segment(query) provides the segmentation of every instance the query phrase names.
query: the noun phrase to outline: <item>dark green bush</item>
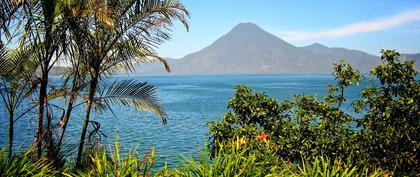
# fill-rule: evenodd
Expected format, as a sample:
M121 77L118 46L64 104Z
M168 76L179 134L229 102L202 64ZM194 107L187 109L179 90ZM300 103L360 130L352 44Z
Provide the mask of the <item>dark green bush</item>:
M398 171L410 171L420 173L420 167L418 151L420 147L420 85L419 81L415 79L417 72L414 67L414 61L399 62L399 52L388 50L383 52L381 59L384 63L372 69L371 74L373 77L380 81L379 85L366 88L362 91L362 99L355 103L355 107L358 112L366 112L358 122L358 126L362 128L360 132L355 133L358 145L356 148L361 155L360 159L364 159L370 163L377 164Z
M278 103L276 99L270 98L263 93L253 93L251 89L245 86L237 86L235 96L229 100L228 107L230 111L224 115L222 120L209 122L210 147L213 152L217 152L220 143L224 143L235 137L240 137L245 140L250 147L250 151L256 151L264 153L274 153L280 158L293 163L300 163L302 158L307 159L314 159L321 156L331 159L342 158L350 158L362 165L379 166L399 174L419 174L419 161L418 152L420 136L419 130L420 126L420 84L415 78L417 73L414 67L414 62L410 61L400 62L398 53L392 50L382 51L382 64L372 69L370 82L371 86L363 89L359 100L353 102L355 110L362 117L354 117L340 107L346 100L343 92L348 86L359 83L360 73L356 71L348 64L341 62L335 65L333 75L336 81L336 85L330 85L328 89L328 95L322 99L307 95L294 95L292 101L285 101Z

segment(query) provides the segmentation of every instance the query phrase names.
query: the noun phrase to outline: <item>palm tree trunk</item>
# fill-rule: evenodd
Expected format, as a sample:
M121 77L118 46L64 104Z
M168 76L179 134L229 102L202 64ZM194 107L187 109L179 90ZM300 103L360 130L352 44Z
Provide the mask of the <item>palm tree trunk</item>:
M79 63L78 61L75 67L76 71L74 74L74 76L72 84L71 94L68 106L66 112L66 113L63 119L63 123L60 136L57 144L57 148L60 148L62 143L67 125L70 118L74 102L75 102L77 95L77 90L78 82L79 76L78 78L79 73L78 72Z
M52 115L49 111L47 105L48 107L48 100L45 101L46 109L45 107L46 112L46 116L47 120L46 124L45 135L46 135L45 140L47 144L47 156L49 159L53 159L54 158L53 155L55 150L53 149L53 145L52 128L52 122L51 124L52 119Z
M41 5L44 19L45 35L44 37L45 41L45 54L44 54L41 66L42 66L42 71L40 97L40 111L39 126L42 126L43 122L43 112L45 108L47 115L47 122L45 130L46 135L45 139L47 144L47 157L50 158L53 154L54 149L53 145L52 130L51 131L52 126L51 121L52 117L48 113L48 106L47 108L48 102L47 97L48 71L50 64L52 58L55 51L55 44L53 44L54 39L53 38L54 11L56 5L57 1L53 0L44 0ZM42 136L42 131L40 131L40 136L38 140L38 157L41 157L42 153L42 143L44 139Z
M76 168L80 167L81 158L83 150L84 142L88 125L89 121L90 114L93 102L94 97L96 90L98 82L98 76L95 72L90 83L90 87L86 113L83 125L81 137L80 139L78 152L76 164Z
M12 111L10 112L9 113L9 145L8 149L9 155L8 153L8 158L11 159L13 151L13 144L14 128L14 112Z
M36 142L35 140L37 151L37 156L39 159L42 155L42 149L43 129L43 122L44 114L45 102L47 94L47 84L48 82L46 74L46 70L47 69L43 68L40 85L39 106L38 104L39 109L38 118L38 128L36 138Z
M73 93L73 89L70 98L66 112L65 117L64 115L63 122L61 132L57 145L57 148L60 148L62 143L67 125L70 118L74 102L76 99L76 95L77 94Z

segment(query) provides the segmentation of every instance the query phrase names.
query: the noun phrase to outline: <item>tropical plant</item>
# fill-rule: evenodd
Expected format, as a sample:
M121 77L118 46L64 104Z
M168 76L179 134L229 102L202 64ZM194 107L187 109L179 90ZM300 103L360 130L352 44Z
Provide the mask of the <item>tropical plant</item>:
M89 17L94 18L97 22L110 28L114 25L109 17L110 13L107 8L103 8L104 4L100 1L93 1L74 0L70 1L60 1L60 6L63 10L63 16L67 23L66 23L68 30L67 36L62 40L67 41L62 49L64 58L66 63L71 64L67 71L63 76L65 78L61 88L56 92L58 97L68 97L67 107L64 114L60 119L61 131L57 141L56 148L58 151L61 147L62 143L68 123L70 119L73 108L77 106L75 104L79 96L83 94L82 91L86 88L87 84L88 67L85 64L87 54L85 49L89 44L83 40L86 35L83 30L78 28L88 28L88 26L83 25L79 27L79 23L87 24Z
M1 148L0 153L0 176L20 176L24 177L28 176L28 177L32 176L37 177L52 176L56 176L58 173L53 167L50 163L48 163L46 159L41 159L34 162L31 158L30 152L27 152L18 156L13 156L10 158L7 156L8 152Z
M81 137L78 158L82 151L91 109L94 104L99 105L110 101L124 104L131 103L136 107L145 109L157 113L166 123L166 115L154 96L154 87L133 81L124 81L112 84L99 84L104 76L108 76L121 68L132 71L133 64L148 63L157 60L162 62L169 72L169 67L164 59L158 56L154 50L156 46L169 39L169 28L174 20L180 20L188 30L188 24L186 18L190 14L182 4L174 0L152 0L140 1L132 0L128 1L122 0L107 1L61 0L48 0L44 1L34 0L27 1L7 0L0 5L2 23L1 21L2 38L11 41L19 41L18 49L30 46L35 49L30 59L35 61L38 68L37 72L33 76L38 78L38 99L34 102L38 104L38 126L34 143L35 154L39 159L45 151L47 157L54 160L61 147L67 125L70 119L72 111L78 101L78 97L87 92L87 101L81 103L87 103L87 111ZM50 69L62 58L72 66L61 88L57 88L49 84ZM55 145L53 134L53 107L63 112L58 125L61 125L61 132ZM67 109L51 104L49 100L59 97L68 97ZM125 90L121 86L110 95L103 95L103 91L124 83L131 86ZM129 94L130 89L144 91L150 95L146 96L137 92ZM133 86L139 86L134 89Z
M250 151L248 143L239 138L235 138L225 144L219 144L218 152L214 154L212 159L209 150L206 145L198 154L198 157L183 157L180 160L180 165L170 169L166 164L155 176L201 176L205 177L210 176L309 176L307 177L320 176L326 177L333 176L341 176L345 177L349 176L386 176L391 174L380 168L375 168L368 166L354 164L352 158L341 159L339 157L332 160L326 157L318 156L309 159L303 158L300 163L292 163L279 158L274 154L265 154L263 160L258 160L260 155L254 151Z
M8 15L11 20L10 24L16 24L15 31L12 32L13 36L11 37L18 37L20 42L19 47L32 46L35 50L36 55L32 57L36 62L39 67L39 80L38 109L38 127L34 144L37 152L36 154L40 159L43 149L42 145L43 141L46 143L47 151L47 155L51 157L51 153L53 149L52 128L52 118L48 110L48 105L47 92L49 71L61 55L60 47L65 41L61 40L66 33L66 29L65 20L63 20L62 9L58 0L51 0L39 1L35 0L31 1L24 1L8 0L3 4L8 6L3 9L12 9ZM44 120L46 120L45 129L44 128Z
M1 30L0 36L3 41L3 38L10 38L9 25L10 25L9 23L11 18L10 16L14 13L12 12L14 8L13 4L7 4L12 2L8 1L7 1L5 2L0 4L0 32ZM2 44L0 45L4 45L2 40Z
M351 158L347 158L347 160L343 160L339 158L337 158L334 160L320 156L318 156L311 160L302 160L301 164L295 167L289 169L287 176L300 176L313 177L320 176L325 177L340 176L344 177L359 176L375 177L384 176L391 176L388 172L383 170L379 168L369 168L369 166L354 165Z
M36 79L33 77L37 67L35 62L32 61L30 56L32 54L30 50L18 49L8 51L3 45L0 45L0 95L6 110L9 116L9 146L8 150L10 159L12 155L14 131L14 123L34 108L32 105L29 105L24 108L21 107L22 103L35 91L36 85ZM18 109L20 113L17 113Z
M152 169L155 163L155 152L154 148L150 149L146 153L142 155L135 149L131 149L123 155L121 151L118 139L116 135L114 147L110 147L108 152L105 148L93 148L88 151L84 156L82 169L77 169L73 174L72 172L62 173L66 176L152 176Z
M118 68L131 70L134 63L145 63L155 60L161 61L169 71L169 67L164 59L155 54L153 47L167 40L170 36L167 30L172 24L172 20L179 20L188 28L185 16L190 14L183 5L177 1L173 0L150 0L148 1L114 1L104 2L102 8L109 10L110 19L113 24L112 29L108 26L99 24L92 18L87 17L87 26L90 28L86 28L86 23L78 23L75 29L80 30L83 35L82 43L85 47L86 54L83 63L88 68L89 74L88 99L86 112L80 140L77 161L80 161L85 139L91 111L98 85L102 75L110 74ZM165 121L166 117L163 110L158 105L137 104L148 110L154 110Z
M162 168L161 171L156 174L156 176L187 176L185 177L194 176L215 176L269 176L273 174L281 175L285 172L275 156L271 155L266 155L263 161L258 160L258 155L254 152L249 152L247 145L240 140L233 138L230 143L219 144L218 152L214 154L213 159L206 144L203 149L198 151L197 157L190 156L188 157L182 157L180 160L180 166L169 170L167 166Z

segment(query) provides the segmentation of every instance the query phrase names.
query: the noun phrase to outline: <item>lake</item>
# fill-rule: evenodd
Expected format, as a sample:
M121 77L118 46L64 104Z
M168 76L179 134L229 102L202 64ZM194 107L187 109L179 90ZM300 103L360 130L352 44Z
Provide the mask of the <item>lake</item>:
M117 131L123 151L131 147L138 147L142 154L149 147L155 147L158 159L158 167L166 162L170 165L178 164L178 156L196 153L196 146L202 147L206 138L206 122L222 118L227 109L228 100L233 96L235 86L241 84L249 85L254 91L260 91L281 101L286 99L290 99L293 94L308 94L315 95L320 98L326 95L328 83L335 83L332 75L204 75L200 76L116 76L111 79L133 79L141 81L146 81L158 88L158 96L168 115L168 123L164 126L158 117L148 112L136 111L126 107L114 106L115 117L110 113L106 112L93 114L90 119L102 123L101 129L107 137L101 137L104 144L113 143ZM15 147L22 145L23 149L32 143L36 126L36 111L18 121L15 128ZM66 139L65 144L74 156L77 152L77 147L85 111L81 108L73 111L66 133ZM7 146L7 133L8 125L7 114L2 110L0 124L0 145L3 147ZM359 86L354 86L346 90L346 98L348 102L357 98L361 88L367 86L365 81ZM346 111L351 111L351 107L348 103L343 105Z

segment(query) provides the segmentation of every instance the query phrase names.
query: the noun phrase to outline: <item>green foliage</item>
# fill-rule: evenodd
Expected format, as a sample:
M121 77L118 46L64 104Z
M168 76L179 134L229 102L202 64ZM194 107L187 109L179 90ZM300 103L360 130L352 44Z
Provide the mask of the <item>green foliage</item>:
M356 102L356 110L360 112L367 112L358 122L360 127L364 129L356 134L358 139L360 139L359 151L369 163L378 164L389 169L393 169L397 171L415 171L418 175L420 172L418 167L420 166L418 151L420 144L420 82L415 80L417 73L413 66L415 62L411 61L399 62L399 53L393 50L384 50L381 59L384 63L372 69L371 76L380 81L380 85L365 88L362 92L362 99Z
M258 155L254 152L250 154L247 145L242 145L237 141L233 141L227 146L220 144L220 147L217 153L215 153L214 158L211 158L209 149L205 145L203 150L198 152L198 158L191 157L183 157L180 161L180 167L169 169L165 167L155 176L183 176L187 177L194 176L215 176L247 176L251 177L258 176L265 176L279 172L280 170L276 160L275 156L265 156L264 161L258 160Z
M167 116L156 95L156 87L145 82L140 82L136 81L132 80L127 80L115 81L112 83L104 86L104 89L98 89L99 95L95 97L95 108L101 110L103 109L112 111L110 105L119 104L125 106L131 106L137 109L147 110L156 114L160 116L163 123L167 123Z
M237 139L233 139L225 144L219 144L219 149L212 159L210 156L210 152L206 146L205 146L203 151L199 151L198 158L188 157L184 157L181 161L181 166L170 169L166 166L155 176L200 176L204 177L217 176L306 176L310 177L319 176L340 176L344 177L351 176L385 176L389 173L379 168L370 168L367 166L359 165L355 165L349 157L346 161L339 158L332 160L326 157L320 156L315 157L311 160L307 159L303 159L301 163L295 164L279 159L273 154L264 156L264 160L258 160L259 156L255 151L250 151L250 147L246 144L241 143L241 141Z
M2 40L0 44L0 91L3 102L9 103L8 108L10 116L9 137L10 151L12 149L14 121L22 116L13 114L21 101L14 98L22 99L29 89L39 86L36 95L38 99L32 102L38 104L38 125L34 142L36 149L35 157L39 159L45 156L50 159L55 159L61 148L63 138L75 103L85 104L80 98L81 92L88 90L85 119L83 126L79 144L78 159L82 153L88 127L91 110L93 102L102 103L102 107L110 107L109 102L132 106L156 113L166 124L166 114L155 96L155 88L147 84L130 81L117 82L108 86L106 94L97 98L97 92L105 91L98 88L103 81L104 76L109 76L118 71L132 71L135 65L160 61L169 72L169 66L166 60L157 54L156 47L171 37L171 29L174 21L180 21L188 31L188 19L191 13L179 0L117 1L52 0L38 0L28 1L2 0L0 7L0 35ZM58 88L49 84L49 79L52 74L51 69L62 59L72 67L68 71L68 76L62 83L56 84L64 87ZM17 56L22 56L26 59L19 62L7 61L2 58L9 58L4 45L15 46L19 52L26 48L35 48L29 52ZM50 100L59 97L69 97L67 109L53 104ZM58 136L55 131L57 127L53 125L60 125L61 132ZM37 82L32 85L27 82L26 75L29 79L33 79ZM54 116L57 110L61 113L61 117ZM69 89L67 83L72 84Z
M319 100L313 96L301 96L297 95L293 97L293 101L285 101L280 104L275 100L262 93L252 93L252 90L244 86L237 86L235 95L229 102L228 108L232 110L225 115L222 121L214 121L209 123L209 134L211 134L211 147L213 151L217 150L217 145L236 136L242 137L246 139L248 144L252 144L252 149L257 149L259 150L267 144L272 151L282 157L294 161L299 161L301 157L326 155L332 157L345 153L347 145L346 136L348 132L346 124L350 123L352 118L341 110L336 107L336 103L341 103L340 99L330 95L324 100ZM257 138L263 134L268 134L270 141L264 142Z
M280 107L277 103L276 99L268 98L264 93L257 93L253 94L250 88L243 86L236 86L237 91L234 97L230 99L228 107L232 110L225 115L223 121L213 121L208 123L210 134L214 135L211 140L211 148L214 152L219 144L224 143L224 141L232 139L237 136L246 138L246 142L253 143L257 146L260 144L250 140L257 138L256 137L262 132L271 133L278 133L278 125L284 125L284 117L282 114L283 110L288 109L287 106Z
M209 149L205 145L203 149L198 150L198 157L189 156L180 158L179 166L170 169L166 164L159 172L153 173L155 154L153 149L141 156L136 150L131 150L124 155L121 152L117 136L114 147L109 150L92 148L85 153L85 158L82 164L83 169L70 169L75 166L68 166L63 169L54 169L51 163L47 163L47 159L34 162L30 160L30 155L24 154L8 159L5 150L0 151L0 176L66 176L70 177L77 176L178 176L201 176L205 177L210 176L248 176L252 177L257 176L329 176L389 176L389 172L382 169L364 165L360 165L353 163L355 159L349 158L345 159L337 158L331 160L327 157L319 156L308 159L304 158L298 163L292 163L279 158L274 154L266 153L262 155L256 151L252 151L251 146L247 142L240 138L234 138L224 144L219 144L219 149L212 157Z
M36 161L32 161L29 152L17 156L13 156L9 159L8 153L9 152L1 148L0 153L0 176L11 176L9 177L15 176L19 176L23 177L28 176L42 177L47 176L55 176L57 173L53 166L44 159L41 159Z
M368 176L372 177L383 176L390 176L387 172L379 168L370 168L367 166L353 165L350 158L345 161L340 160L342 159L337 158L334 160L320 156L310 160L303 160L301 164L293 169L289 169L289 173L285 176L302 176L313 177L320 176L324 177L337 176L345 177L356 176Z
M336 81L337 82L335 86L331 85L329 85L328 92L330 94L328 98L325 99L329 101L329 102L336 101L339 107L341 106L342 102L346 101L344 97L344 89L354 83L359 86L359 80L361 75L359 71L353 69L351 65L346 63L345 61L341 61L338 63L334 63L334 68L333 75ZM340 95L335 95L338 91Z
M64 175L69 176L152 176L152 169L155 163L155 152L154 148L142 155L138 151L134 149L130 149L126 154L122 154L117 136L115 140L114 148L110 147L108 152L106 149L98 149L94 150L92 149L87 153L85 155L86 158L81 165L82 169L72 173L63 173Z
M22 103L29 98L34 91L35 93L36 85L36 80L33 75L38 67L35 62L31 60L33 53L33 51L29 49L22 49L8 50L0 41L0 98L3 103L4 107L7 111L9 118L9 158L12 154L14 134L14 123L20 118L30 111L33 107L26 108L19 113L17 111L21 106Z
M222 120L209 122L210 147L213 153L220 149L219 144L224 144L234 137L239 137L245 140L250 147L249 151L258 152L262 154L275 153L277 157L293 163L302 163L302 158L315 160L319 157L324 157L330 159L343 158L341 159L352 158L360 165L378 166L393 171L397 174L419 174L419 162L418 158L420 119L420 83L415 80L416 72L413 61L400 62L398 53L391 50L385 50L381 58L384 63L372 69L372 85L362 90L361 99L353 103L356 112L363 115L359 118L353 117L346 112L342 110L341 106L345 101L344 91L346 87L359 83L360 73L344 62L335 64L333 75L336 81L336 85L330 85L327 96L321 99L308 95L294 95L291 102L287 100L280 103L262 93L253 93L251 89L245 86L237 86L235 95L229 102L228 107L230 111L224 115Z

